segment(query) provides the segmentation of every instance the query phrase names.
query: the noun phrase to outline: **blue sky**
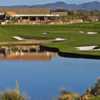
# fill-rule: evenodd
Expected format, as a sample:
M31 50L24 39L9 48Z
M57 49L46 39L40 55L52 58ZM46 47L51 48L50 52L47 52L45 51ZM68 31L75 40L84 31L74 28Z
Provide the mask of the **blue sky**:
M59 1L63 1L67 3L78 3L76 4L80 3L94 1L100 1L100 0L0 0L0 6L7 5L33 5L38 4L49 3Z

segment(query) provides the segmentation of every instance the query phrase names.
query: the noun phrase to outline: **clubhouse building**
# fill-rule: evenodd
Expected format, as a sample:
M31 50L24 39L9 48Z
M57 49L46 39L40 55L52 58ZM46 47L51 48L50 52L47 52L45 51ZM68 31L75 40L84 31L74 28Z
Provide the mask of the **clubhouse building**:
M14 7L10 8L12 7L5 8L7 7L3 7L1 8L0 9L0 20L1 24L13 23L18 24L53 24L58 23L60 18L60 14L54 13L52 13L50 9L44 8L33 8L29 7L31 8L25 7L20 8L22 7L16 7L12 8Z

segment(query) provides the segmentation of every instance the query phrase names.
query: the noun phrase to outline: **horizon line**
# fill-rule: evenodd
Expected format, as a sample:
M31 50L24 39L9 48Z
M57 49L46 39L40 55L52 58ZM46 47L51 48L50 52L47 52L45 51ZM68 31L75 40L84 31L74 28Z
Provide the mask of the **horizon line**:
M31 4L17 4L5 5L0 5L0 7L7 7L20 6L37 6L38 5L39 6L48 4L52 4L60 2L63 3L70 5L78 5L88 3L95 2L99 2L100 4L100 1L95 0L93 1L87 1L80 3L68 3L64 1L59 1L53 2L43 3Z

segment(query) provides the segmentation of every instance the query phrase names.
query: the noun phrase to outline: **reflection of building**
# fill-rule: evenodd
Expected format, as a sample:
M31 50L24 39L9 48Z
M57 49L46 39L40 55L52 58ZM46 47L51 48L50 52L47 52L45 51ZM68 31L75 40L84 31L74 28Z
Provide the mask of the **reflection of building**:
M5 19L15 23L28 24L26 23L30 24L43 23L49 23L56 22L59 17L59 14L52 14L49 9L43 8L25 8L27 7L19 8L21 7L17 8L18 7L14 8L0 8L0 13L4 13L6 17L5 18Z
M54 54L56 53L50 52L42 48L39 42L35 41L34 42L32 41L33 42L29 41L20 41L22 42L18 41L20 42L11 42L7 43L9 42L0 43L0 59L9 60L49 60L56 55Z

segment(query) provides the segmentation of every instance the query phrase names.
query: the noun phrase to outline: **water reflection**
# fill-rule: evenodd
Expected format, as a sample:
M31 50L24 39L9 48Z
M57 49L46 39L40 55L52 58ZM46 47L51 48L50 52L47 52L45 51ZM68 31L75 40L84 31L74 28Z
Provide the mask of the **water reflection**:
M100 76L100 64L99 60L93 60L81 59L63 58L57 57L53 59L52 58L49 62L48 59L46 62L42 61L22 61L24 60L16 61L0 61L0 90L3 90L7 88L14 88L15 86L15 81L18 80L20 84L21 88L22 92L23 91L30 96L32 100L51 100L51 99L59 94L59 90L62 88L64 88L69 91L73 91L75 92L82 93L86 90L85 89L89 87L95 82L96 78Z
M6 56L4 55L0 55L0 60L50 60L57 55L55 54L57 53L49 52L36 52L38 53L34 52L36 53L15 53L7 54Z

